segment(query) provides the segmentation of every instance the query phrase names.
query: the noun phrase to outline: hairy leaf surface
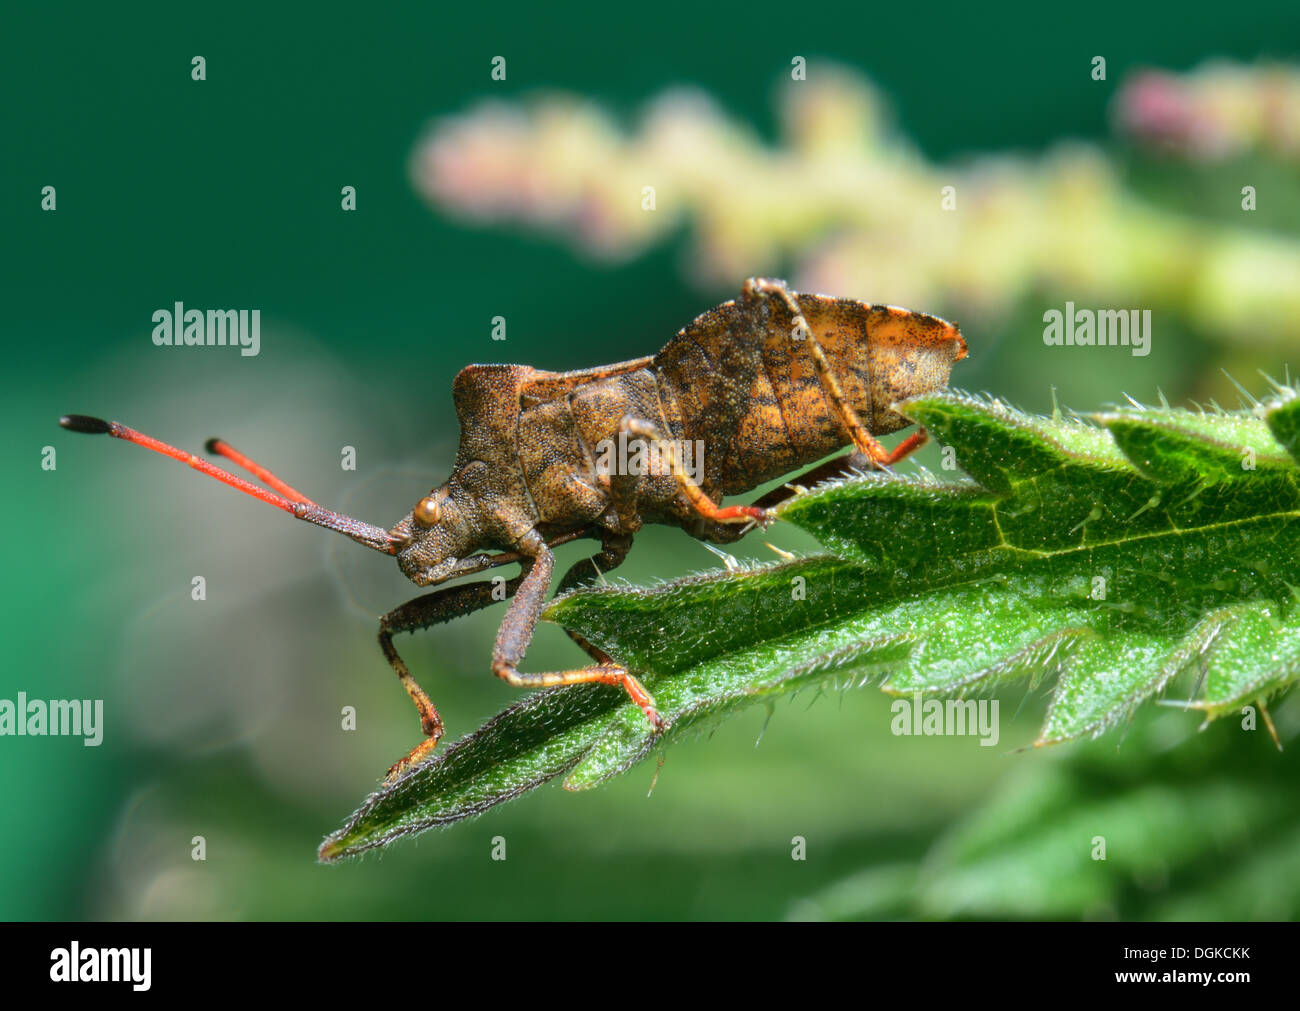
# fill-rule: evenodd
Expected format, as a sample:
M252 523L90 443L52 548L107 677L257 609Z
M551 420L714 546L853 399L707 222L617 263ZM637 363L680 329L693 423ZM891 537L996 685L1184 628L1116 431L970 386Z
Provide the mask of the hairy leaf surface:
M1300 676L1300 523L1300 399L1286 389L1270 405L1235 413L1133 408L1082 419L1037 417L953 392L908 401L902 409L954 454L967 479L877 473L818 487L781 505L779 517L814 534L827 555L679 580L649 589L620 586L577 591L551 603L545 616L607 651L644 680L670 727L658 737L620 690L596 685L542 692L520 702L371 798L320 848L323 860L352 855L399 837L476 814L560 775L571 790L592 787L627 769L661 744L732 711L835 678L874 679L895 694L960 695L1024 679L1055 679L1051 703L1037 745L1099 735L1185 674L1190 706L1212 719L1285 690Z

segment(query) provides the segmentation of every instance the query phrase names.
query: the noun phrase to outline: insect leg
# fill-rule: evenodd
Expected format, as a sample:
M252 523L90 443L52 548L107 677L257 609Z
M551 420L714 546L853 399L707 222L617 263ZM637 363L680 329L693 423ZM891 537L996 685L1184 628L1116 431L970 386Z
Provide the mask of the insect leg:
M579 587L589 585L597 580L600 575L617 567L624 561L631 548L632 536L604 533L602 537L602 550L597 554L576 563L566 572L557 589L557 594Z
M864 471L874 469L874 463L867 457L854 450L809 469L781 487L776 488L754 501L755 506L770 509L792 497L797 493L796 486L809 488L821 482L827 481L850 474L853 470Z
M876 460L855 450L827 461L802 473L793 480L763 495L753 503L757 507L771 509L797 494L798 487L809 488L819 483L846 476L855 471L862 472L876 469ZM886 461L889 465L904 457L928 441L928 435L924 429L920 429L901 443L891 455L894 459Z
M517 687L539 688L589 683L620 685L656 727L664 726L652 700L638 679L618 664L602 662L589 667L559 672L523 673L518 670L544 604L554 568L554 555L534 530L519 545L520 551L533 556L533 563L525 573L499 631L493 654L492 670L496 676Z
M482 580L464 585L444 588L411 600L381 617L378 637L380 648L418 710L426 738L405 757L388 770L386 781L391 781L408 767L422 760L434 749L444 733L444 724L431 700L414 679L392 643L394 634L422 629L487 607L500 598L500 591L494 598L495 581ZM513 595L527 573L522 573L504 584L505 597Z
M578 587L590 585L602 575L621 564L630 550L632 539L630 535L606 535L602 537L602 552L574 564L562 579L557 590L557 595ZM573 630L565 629L570 638L601 665L614 665L612 658Z
M610 498L618 518L619 528L625 535L631 535L640 529L643 524L637 510L636 496L638 477L632 474L616 473L610 475Z
M771 279L751 278L745 282L743 298L776 298L791 314L792 332L807 342L820 383L828 401L845 429L857 452L870 459L877 466L890 466L902 460L928 441L928 435L923 428L912 434L891 451L887 451L871 433L850 405L818 339L804 317L796 299L783 282Z
M902 460L928 441L928 433L922 428L911 434L891 451L887 451L862 423L857 414L849 404L816 336L810 333L807 338L810 352L824 392L829 402L847 431L857 452L869 458L878 466L890 466Z
M695 510L704 518L723 523L755 523L766 526L772 519L764 508L740 505L720 507L704 492L685 469L675 442L664 438L657 427L649 421L625 416L620 421L620 430L655 444L666 461L682 492Z
M381 649L419 712L426 739L387 771L386 781L392 781L404 770L426 758L434 749L444 733L444 725L432 701L415 680L393 644L393 636L398 633L415 631L474 612L515 594L533 562L530 554L517 558L509 556L508 561L520 560L525 570L502 585L492 581L483 581L437 590L407 602L380 618L379 642ZM609 571L621 563L630 548L631 539L602 535L602 552L574 565L561 583L561 591L594 580L599 572ZM594 536L593 530L586 529L556 536L547 542L548 548L582 536ZM569 632L572 638L599 661L607 658L575 633Z

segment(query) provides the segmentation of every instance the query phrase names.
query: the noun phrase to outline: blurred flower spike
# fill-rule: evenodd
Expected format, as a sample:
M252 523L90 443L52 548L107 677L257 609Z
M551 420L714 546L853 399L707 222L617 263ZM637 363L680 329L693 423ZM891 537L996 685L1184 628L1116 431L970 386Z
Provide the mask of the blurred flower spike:
M969 322L972 315L995 322L1031 293L1102 305L1170 308L1214 340L1281 346L1300 337L1300 244L1295 239L1155 207L1128 191L1108 153L1094 145L1065 141L1035 158L990 153L954 166L932 164L888 124L883 96L854 71L822 68L813 80L786 83L779 100L778 143L773 146L699 90L675 88L650 101L635 128L627 132L596 103L566 94L540 94L518 103L491 101L432 124L411 158L414 185L431 207L470 223L513 226L554 235L596 261L624 262L684 228L692 235L685 270L690 281L708 290L730 290L738 277L779 273L801 289L930 309ZM1228 143L1222 123L1242 123L1294 151L1296 95L1294 71L1207 70L1192 85L1161 75L1138 77L1120 96L1120 120L1144 136L1177 137L1204 150L1221 150ZM1223 108L1202 123L1196 109Z
M1150 69L1134 75L1125 84L1116 98L1115 116L1118 129L1140 146L1161 153L1211 161L1257 151L1293 161L1300 157L1300 69L1284 65L1244 66L1213 62L1184 76Z

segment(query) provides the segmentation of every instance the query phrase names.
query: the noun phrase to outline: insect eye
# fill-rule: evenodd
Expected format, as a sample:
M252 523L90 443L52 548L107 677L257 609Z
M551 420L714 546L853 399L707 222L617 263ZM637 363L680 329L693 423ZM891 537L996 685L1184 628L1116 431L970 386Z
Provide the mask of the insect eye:
M413 519L419 526L430 527L436 525L440 518L440 506L438 500L435 496L428 496L418 503L413 512Z

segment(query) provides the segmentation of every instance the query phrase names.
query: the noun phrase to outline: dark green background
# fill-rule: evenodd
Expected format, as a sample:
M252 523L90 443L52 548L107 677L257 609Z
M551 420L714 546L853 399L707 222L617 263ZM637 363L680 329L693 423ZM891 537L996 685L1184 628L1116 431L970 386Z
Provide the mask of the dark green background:
M887 734L888 700L872 690L782 704L757 750L761 711L672 750L648 801L652 765L587 796L547 788L507 808L357 865L316 867L313 849L419 735L415 718L374 645L374 615L413 594L394 566L140 451L59 431L54 420L67 411L106 415L193 449L219 433L322 502L388 526L447 471L456 437L448 384L463 363L504 358L557 369L650 354L696 313L734 292L691 290L676 270L685 235L617 268L590 264L550 239L450 224L418 201L406 164L424 123L478 100L558 87L601 100L626 117L669 84L693 83L770 136L773 91L795 53L857 67L885 89L905 130L937 161L986 150L1040 150L1061 137L1104 138L1112 90L1133 65L1187 69L1209 56L1295 55L1300 9L1286 1L1245 6L1025 6L811 5L622 5L566 11L551 5L238 7L111 10L54 5L6 11L0 24L0 93L3 97L4 555L2 696L103 697L107 740L96 750L69 739L0 739L0 917L780 917L793 901L862 866L920 856L929 840L1020 766L1063 758L1005 753L1032 736L1041 699L1005 725L1006 747L977 748L971 740L907 741ZM409 660L458 736L515 696L486 670L496 611L405 641ZM151 312L181 299L193 307L262 307L262 355L156 348L149 342ZM1041 373L979 355L981 334L967 332L974 353L955 382L1042 409L1051 401ZM650 531L625 570L629 579L668 577L717 562L676 531ZM1064 402L1089 408L1100 378L1081 369L1052 377ZM529 658L535 669L574 657L558 629L543 629ZM359 730L339 732L340 706L358 707ZM339 446L357 446L359 471L340 471ZM1092 55L1108 57L1108 83L1088 79ZM506 55L510 80L493 85L488 61ZM508 317L508 342L488 340L490 318ZM340 212L340 186L357 187L358 211ZM208 601L189 600L192 575L209 578ZM808 837L808 861L789 860L791 836ZM191 836L207 837L208 861L189 860ZM509 860L488 860L494 835L508 838ZM57 186L58 211L39 210L43 185ZM206 57L208 81L190 81L190 58ZM58 450L57 471L39 468L43 445ZM1184 396L1192 382L1179 372L1165 390Z

